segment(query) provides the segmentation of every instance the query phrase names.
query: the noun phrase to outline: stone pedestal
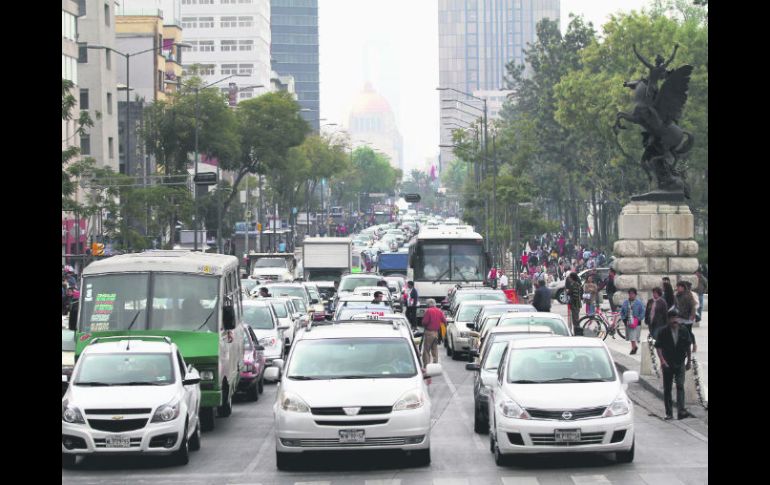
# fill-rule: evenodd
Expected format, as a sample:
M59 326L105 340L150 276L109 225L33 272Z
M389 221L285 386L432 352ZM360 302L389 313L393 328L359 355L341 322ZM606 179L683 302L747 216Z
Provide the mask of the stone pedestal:
M674 287L679 280L688 280L697 285L697 278L694 274L699 265L697 257L698 245L694 238L694 218L688 206L682 204L647 201L633 201L624 207L619 217L619 240L615 242L613 252L616 259L612 265L618 274L615 281L618 292L614 295L615 303L620 304L627 296L627 290L632 287L638 289L638 296L644 304L651 296L651 289L662 284L662 278L668 275Z

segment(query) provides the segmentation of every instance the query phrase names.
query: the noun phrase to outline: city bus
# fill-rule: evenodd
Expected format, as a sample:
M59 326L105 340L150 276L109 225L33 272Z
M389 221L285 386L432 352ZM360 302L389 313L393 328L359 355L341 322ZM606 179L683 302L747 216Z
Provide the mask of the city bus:
M449 290L458 283L468 286L483 286L490 267L490 255L485 252L483 237L466 226L440 226L434 229L421 230L418 234L415 242L410 246L407 279L414 281L418 294L417 318L420 322L426 308L425 301L432 297L439 305L446 298Z
M121 336L167 336L178 346L186 362L193 365L201 375L201 402L200 417L202 430L213 430L215 410L220 417L228 417L232 410L232 397L238 385L244 341L240 284L237 258L233 256L180 250L153 250L140 253L120 255L93 263L84 269L76 332L76 359L94 337Z

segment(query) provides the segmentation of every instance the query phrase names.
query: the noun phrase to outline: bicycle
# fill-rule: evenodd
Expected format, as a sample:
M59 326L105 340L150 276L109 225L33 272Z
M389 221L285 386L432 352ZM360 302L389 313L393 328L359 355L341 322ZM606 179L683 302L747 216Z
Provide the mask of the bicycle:
M583 328L583 335L601 337L604 341L609 334L615 339L615 334L619 335L622 339L626 339L625 330L625 323L620 320L620 312L603 312L598 304L595 315L586 315L578 321L578 326Z

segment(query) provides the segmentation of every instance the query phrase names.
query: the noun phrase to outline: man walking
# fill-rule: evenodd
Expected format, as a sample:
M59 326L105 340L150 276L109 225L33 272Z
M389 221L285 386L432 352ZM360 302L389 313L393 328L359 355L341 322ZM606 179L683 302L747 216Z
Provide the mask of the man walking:
M659 286L652 289L652 298L648 301L645 315L645 319L652 337L657 340L658 334L667 324L667 309L665 300L663 298L663 291Z
M501 270L499 273L499 280L500 286L502 290L507 290L508 288L508 278Z
M410 323L413 329L417 327L417 318L416 316L418 300L418 293L415 287L413 281L408 281L407 284L408 289L408 293L406 311L406 316Z
M438 363L438 341L440 337L441 325L446 325L446 319L442 311L436 308L436 303L434 299L427 299L427 308L423 317L422 322L425 329L423 336L423 350L422 355L423 367L426 367L431 361L432 356L432 363Z
M532 304L538 312L551 312L551 291L548 289L544 280L540 279L537 283L537 288L535 291L533 300Z
M697 275L698 281L695 292L698 296L699 306L696 317L695 321L700 323L704 304L704 295L708 289L708 280L703 274L701 265L699 266L695 274Z
M678 281L676 287L675 300L675 304L679 317L679 323L683 325L690 335L690 341L693 346L693 352L697 351L697 348L694 336L692 333L692 325L693 327L696 311L694 301L691 291L688 290L687 285L684 281Z
M581 302L583 290L578 276L576 272L571 272L568 276L565 285L565 290L569 298L568 307L568 314L571 320L575 336L582 335L582 330L578 325Z
M663 373L665 420L673 420L672 383L676 381L677 401L677 416L679 420L693 416L685 409L685 394L684 389L685 371L690 369L691 365L690 338L689 332L679 324L679 314L675 308L668 311L668 326L659 332L655 345L662 368Z

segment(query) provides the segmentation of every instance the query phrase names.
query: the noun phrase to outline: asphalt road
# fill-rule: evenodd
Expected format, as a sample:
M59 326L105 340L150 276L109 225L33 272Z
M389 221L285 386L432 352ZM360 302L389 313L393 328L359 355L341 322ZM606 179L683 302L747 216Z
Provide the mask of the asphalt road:
M708 483L708 438L686 426L686 421L663 422L658 416L660 403L636 384L631 385L630 394L636 402L636 455L633 464L617 465L612 455L565 455L534 457L521 464L503 468L496 466L489 450L488 435L476 435L473 430L472 374L464 369L465 362L453 361L441 353L444 376L432 378L433 427L431 438L432 464L428 467L406 467L404 455L399 453L353 452L307 456L302 470L282 473L276 469L272 407L276 392L276 384L266 385L264 393L256 403L236 402L231 418L217 418L215 431L203 434L201 451L191 452L190 464L179 467L167 465L162 459L150 457L82 458L74 470L62 470L62 484L208 484L405 485L418 484L451 485L619 484L674 485Z

